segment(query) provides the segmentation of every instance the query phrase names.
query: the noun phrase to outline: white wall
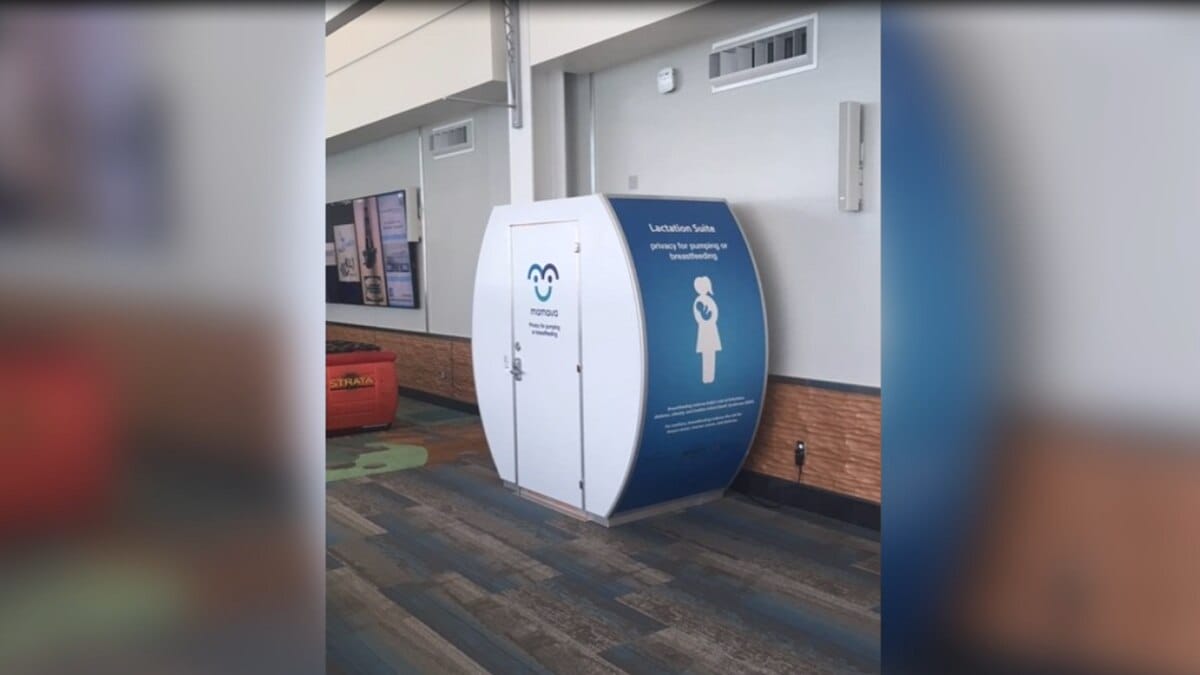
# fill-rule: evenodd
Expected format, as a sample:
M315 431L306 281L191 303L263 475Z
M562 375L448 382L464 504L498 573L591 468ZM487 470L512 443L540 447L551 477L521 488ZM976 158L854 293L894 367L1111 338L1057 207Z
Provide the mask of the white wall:
M484 231L493 206L509 202L508 157L508 109L500 107L485 107L474 112L475 149L469 153L434 159L425 153L425 232L427 256L425 271L428 293L429 331L440 335L470 336L474 274Z
M418 158L419 132L415 130L326 157L326 202L338 201L416 186L420 183ZM414 331L424 331L426 327L426 310L422 302L418 309L385 308L334 304L326 304L326 317L328 321Z
M819 11L817 69L720 93L711 93L707 79L710 39L594 74L597 189L602 192L727 197L747 233L758 263L765 290L771 335L770 373L869 386L880 384L880 12L877 6L822 7ZM838 102L846 100L864 102L866 165L863 212L846 214L837 209ZM666 65L677 68L678 90L665 96L655 92L655 73ZM779 20L808 14L813 8L798 7L779 13ZM727 36L762 26L758 21L752 25L729 24ZM629 176L638 176L638 189L629 190Z
M564 78L564 116L566 120L564 132L564 150L567 175L566 180L567 196L578 196L592 193L591 182L591 74L567 73Z
M531 68L530 87L533 93L531 115L534 127L533 140L534 198L538 201L568 197L568 174L565 119L566 74L555 65Z
M455 336L469 336L474 271L484 228L493 205L509 202L507 116L506 108L488 107L438 123L455 122L468 117L474 119L475 151L434 160L427 151L421 159L422 128L326 157L326 201L336 201L409 187L423 186L424 234L417 265L420 307L416 309L386 308L333 304L326 304L327 321Z
M458 8L466 4L466 0L427 0L417 3L410 3L388 0L367 11L359 18L351 21L327 37L325 54L327 75L394 42L406 39L412 40L420 38L416 33Z
M551 0L527 0L525 7L529 15L530 63L536 65L655 23L705 4L708 0L657 0L650 2L621 2L580 4Z
M764 281L772 339L771 370L773 374L873 386L880 383L879 7L866 6L819 8L817 69L713 95L707 83L707 53L713 40L814 10L799 5L791 10L713 13L704 25L718 24L711 38L594 73L597 190L604 192L727 197L747 231ZM538 75L561 77L550 63L526 83L525 92L559 97L559 101L528 101L525 130L510 130L505 108L482 108L476 111L476 152L440 160L425 157L425 309L405 310L329 306L330 320L468 336L474 261L490 206L510 202L510 143L513 135L530 134L529 122L560 142L538 145L538 192L583 193L592 159L584 153L592 138L585 79L568 75L570 87L539 85ZM412 132L329 157L329 199L357 196L417 183L417 138ZM863 101L867 157L863 212L846 214L837 210L837 109L842 100ZM678 90L665 96L655 93L654 73L668 64L678 69ZM669 34L673 22L686 22L683 15L658 25ZM627 187L630 175L638 176L638 190ZM531 45L546 39L544 32L531 35Z
M345 200L416 185L420 182L418 153L419 147L419 130L414 130L326 157L326 202Z
M497 6L489 0L416 2L385 1L326 38L326 138L334 137L479 86L504 79L503 30Z

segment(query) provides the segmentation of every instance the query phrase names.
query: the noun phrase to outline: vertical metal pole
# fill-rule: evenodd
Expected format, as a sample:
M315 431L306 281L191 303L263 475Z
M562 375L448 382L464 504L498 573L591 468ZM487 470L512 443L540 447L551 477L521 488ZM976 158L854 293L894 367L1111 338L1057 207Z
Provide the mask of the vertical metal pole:
M508 102L510 106L510 118L512 128L517 129L522 128L523 122L521 100L521 77L519 19L519 9L518 0L504 0L504 13L506 56L508 87Z

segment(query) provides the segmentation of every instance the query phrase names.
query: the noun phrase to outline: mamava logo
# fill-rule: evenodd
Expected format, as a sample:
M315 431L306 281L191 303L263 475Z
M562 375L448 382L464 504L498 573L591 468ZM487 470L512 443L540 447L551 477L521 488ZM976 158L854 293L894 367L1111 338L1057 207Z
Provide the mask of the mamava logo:
M547 302L551 296L553 288L552 284L559 279L559 274L557 268L552 264L548 264L544 266L536 264L530 266L527 274L527 278L533 281L535 294L540 302ZM545 285L545 290L543 294L542 287L543 282Z

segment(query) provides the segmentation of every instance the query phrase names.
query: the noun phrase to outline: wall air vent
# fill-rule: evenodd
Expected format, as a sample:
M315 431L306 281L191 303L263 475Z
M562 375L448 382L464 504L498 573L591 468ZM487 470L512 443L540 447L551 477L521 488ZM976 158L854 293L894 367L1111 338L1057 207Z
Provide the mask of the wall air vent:
M470 119L435 128L430 131L428 137L429 150L435 159L471 152L474 148L473 120Z
M816 67L817 14L813 14L776 24L738 36L719 41L712 46L709 59L709 78L713 93L792 74Z

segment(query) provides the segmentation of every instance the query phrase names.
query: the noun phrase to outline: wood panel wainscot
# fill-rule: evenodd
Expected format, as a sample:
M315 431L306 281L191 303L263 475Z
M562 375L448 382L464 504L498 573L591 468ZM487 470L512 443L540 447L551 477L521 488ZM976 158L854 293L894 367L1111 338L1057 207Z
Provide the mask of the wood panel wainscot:
M398 385L403 388L416 390L439 397L471 404L476 402L469 340L457 337L432 335L327 323L327 340L349 340L376 344L382 349L394 352L397 356L395 364Z
M742 469L879 504L881 498L881 399L878 393L851 391L772 378L768 385L761 422L755 443ZM802 469L795 466L795 441L805 441L806 459Z
M878 505L881 499L881 404L879 392L772 377L767 389L762 418L756 440L743 469L756 474L849 497ZM468 404L476 404L470 343L466 338L423 334L329 323L326 338L369 342L396 353L397 381L401 387ZM806 443L807 457L802 471L795 464L794 445L798 439Z

